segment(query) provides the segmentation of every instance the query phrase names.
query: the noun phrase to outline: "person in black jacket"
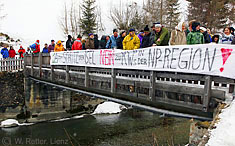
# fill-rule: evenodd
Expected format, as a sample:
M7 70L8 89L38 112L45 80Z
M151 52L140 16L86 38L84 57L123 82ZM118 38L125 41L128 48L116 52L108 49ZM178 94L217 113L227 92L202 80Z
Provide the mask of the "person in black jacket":
M118 36L116 43L117 41L117 49L123 49L123 41L126 36L126 31L124 30L125 31L121 31L119 38Z
M203 35L204 36L205 44L210 43L211 43L211 38L209 34L207 33L207 29L204 27L200 27L200 31Z
M151 36L151 33L148 27L148 25L146 25L146 27L144 29L145 36L143 37L142 44L140 47L141 48L145 48L150 47L154 44L153 43Z
M66 50L68 51L72 49L73 42L72 41L72 36L70 35L68 35L68 40L66 42Z
M104 34L101 38L100 42L99 43L99 49L105 49L106 45L107 40L106 42L106 36Z
M96 34L94 34L94 41L95 49L99 49L99 44L98 35Z

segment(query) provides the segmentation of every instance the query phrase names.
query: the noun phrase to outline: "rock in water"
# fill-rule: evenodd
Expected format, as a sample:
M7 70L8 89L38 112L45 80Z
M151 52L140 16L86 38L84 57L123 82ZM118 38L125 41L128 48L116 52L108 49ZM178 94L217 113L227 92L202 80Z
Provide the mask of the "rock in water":
M2 121L0 127L3 128L7 128L19 126L19 122L17 120L13 119L7 119L9 120Z

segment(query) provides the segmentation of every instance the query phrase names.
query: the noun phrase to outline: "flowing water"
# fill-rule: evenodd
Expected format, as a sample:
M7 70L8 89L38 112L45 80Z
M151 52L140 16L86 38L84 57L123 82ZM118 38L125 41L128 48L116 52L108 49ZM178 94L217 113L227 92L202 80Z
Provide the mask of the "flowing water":
M10 109L6 110L4 114L8 114L11 112L30 111L31 118L26 121L31 122L37 122L39 123L28 126L22 126L11 128L4 128L0 129L0 145L8 146L9 145L17 146L38 145L47 145L90 146L142 146L165 145L184 145L188 143L189 135L189 128L190 124L189 119L185 119L161 116L153 113L137 109L130 108L118 114L114 114L92 115L90 114L98 104L102 102L102 100L88 97L79 94L35 82L26 79L25 86L26 93L25 104L23 108ZM69 119L57 120L66 117L73 117ZM77 116L81 114L84 116Z

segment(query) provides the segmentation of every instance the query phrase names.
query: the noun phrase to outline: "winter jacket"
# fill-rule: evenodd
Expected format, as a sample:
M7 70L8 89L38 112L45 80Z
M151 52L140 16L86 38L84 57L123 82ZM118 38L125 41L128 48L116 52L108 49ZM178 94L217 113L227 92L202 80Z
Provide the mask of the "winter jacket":
M85 49L95 49L94 40L95 39L89 39L91 38L87 39L85 45Z
M141 44L140 48L144 48L151 47L153 45L153 41L151 37L152 35L150 32L149 34L144 36L142 42L142 46Z
M186 34L182 29L183 22L180 22L171 33L170 41L170 45L186 45L187 43L186 38Z
M142 44L143 36L140 34L142 33L138 34L138 38L140 39L140 47Z
M48 48L48 52L51 53L49 52L54 52L55 44L50 44Z
M16 53L14 49L10 49L8 52L9 54L10 59L11 58L15 58Z
M45 48L44 46L42 53L49 53L48 48Z
M106 48L113 48L117 47L116 41L118 37L114 37L114 35L112 35L108 41L106 45Z
M125 37L123 37L119 36L116 42L117 44L117 49L123 49L123 41Z
M106 47L106 36L104 34L101 38L100 42L99 43L99 49L105 49Z
M203 32L204 39L205 43L211 43L211 38L209 34L208 34L206 30L205 32Z
M71 50L73 44L72 40L68 39L66 42L66 48L67 50Z
M234 45L235 45L235 36L231 44Z
M82 50L82 46L81 39L79 38L76 40L75 40L72 46L72 50Z
M99 49L99 43L98 36L95 35L94 38L94 43L95 49Z
M9 53L7 48L3 48L1 51L2 57L5 59L9 57Z
M34 55L35 54L40 52L40 44L37 42L33 44L29 47L33 50Z
M155 42L157 45L158 46L167 46L169 42L169 36L170 38L168 31L168 29L164 27L162 27L160 32L156 32L155 38ZM160 41L156 41L159 39L160 39Z
M126 36L123 41L123 49L126 50L131 50L138 49L140 46L140 41L138 37L139 36L134 35L133 38L130 34Z
M227 35L223 33L224 34L220 35L219 42L219 44L231 44L233 40L234 36L232 34L228 35Z
M22 48L18 50L18 52L20 56L20 58L24 58L25 53L25 49Z
M189 33L187 37L187 44L191 45L194 44L204 44L204 38L203 34L198 31L193 31Z
M59 40L55 46L54 51L55 52L57 52L64 51L64 47L60 40ZM62 45L59 45L60 44Z

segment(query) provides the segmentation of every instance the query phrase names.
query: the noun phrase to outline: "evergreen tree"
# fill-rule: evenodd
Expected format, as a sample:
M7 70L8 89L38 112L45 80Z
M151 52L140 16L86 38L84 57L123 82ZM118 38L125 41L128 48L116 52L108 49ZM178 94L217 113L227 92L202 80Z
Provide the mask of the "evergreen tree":
M83 0L82 9L82 14L83 14L81 19L80 21L81 25L80 25L82 29L84 35L88 35L90 33L94 33L96 29L96 17L95 12L96 6L94 6L96 1L94 0Z
M168 28L173 30L177 25L179 22L179 18L180 14L179 9L179 1L177 0L167 0L166 3L166 25Z
M207 27L212 29L213 32L215 32L229 24L234 23L234 0L187 0L190 2L189 7L189 13L188 18L189 20L193 20L194 19L198 21L203 25L207 26Z

